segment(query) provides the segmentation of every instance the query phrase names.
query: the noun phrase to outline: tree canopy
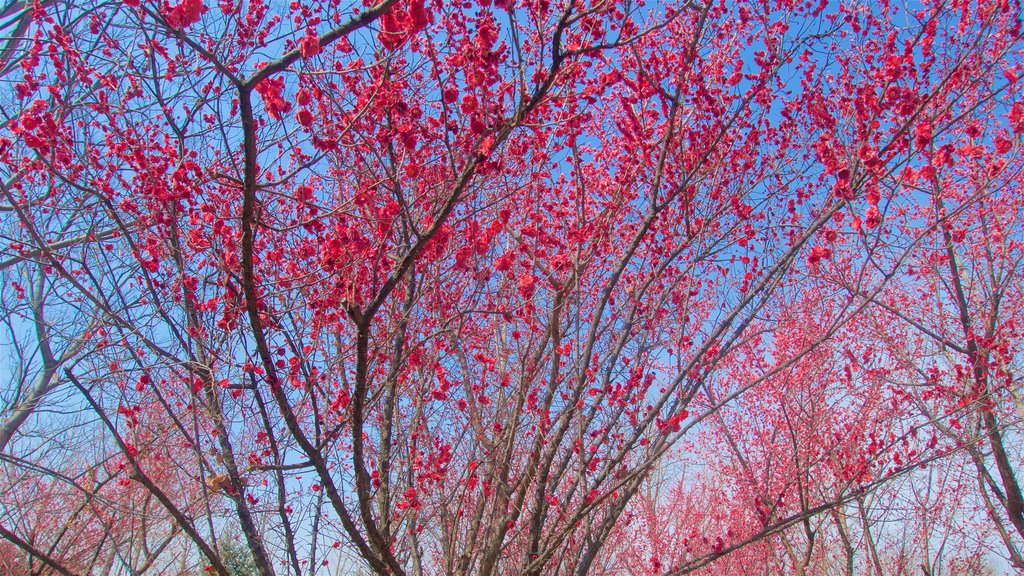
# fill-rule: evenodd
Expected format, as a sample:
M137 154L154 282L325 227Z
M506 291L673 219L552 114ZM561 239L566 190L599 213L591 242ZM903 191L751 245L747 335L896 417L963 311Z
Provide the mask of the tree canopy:
M1021 4L1019 0L736 0L320 0L284 2L265 0L9 0L0 13L0 350L0 569L11 574L371 574L396 575L974 574L1024 569L1024 498L1016 472L1021 466L1024 192Z

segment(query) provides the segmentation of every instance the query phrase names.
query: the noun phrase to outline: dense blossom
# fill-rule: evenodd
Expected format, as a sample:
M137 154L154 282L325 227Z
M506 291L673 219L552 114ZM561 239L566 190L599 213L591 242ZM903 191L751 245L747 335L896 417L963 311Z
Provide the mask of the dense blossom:
M165 5L163 9L163 13L169 25L174 28L183 29L187 28L198 22L202 16L208 9L202 0L181 0L181 2L174 5Z

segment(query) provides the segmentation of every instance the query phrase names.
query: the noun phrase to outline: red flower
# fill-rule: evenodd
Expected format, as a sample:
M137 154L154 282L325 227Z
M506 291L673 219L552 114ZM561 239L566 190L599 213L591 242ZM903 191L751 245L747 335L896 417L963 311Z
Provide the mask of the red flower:
M321 52L321 47L319 38L316 36L315 32L311 30L300 42L299 48L303 58L309 58Z
M174 6L164 5L163 15L171 27L178 29L184 29L199 21L202 15L208 10L202 0L182 0L182 2Z
M378 38L385 49L390 50L397 49L412 36L425 29L429 22L430 16L426 9L424 0L412 0L404 7L396 5L380 18L381 26Z
M932 126L929 122L924 122L916 127L914 131L916 137L915 144L918 148L927 148L931 142L933 137Z
M1017 102L1012 105L1008 118L1011 126L1015 134L1019 134L1024 133L1024 102Z
M883 221L883 217L875 205L868 208L865 214L865 225L869 228L874 228L880 225Z
M1012 149L1013 143L1008 139L1002 137L996 136L993 141L995 145L996 152L1000 154L1004 154L1008 152Z
M270 116L278 120L282 119L282 114L289 112L292 107L291 103L285 100L282 96L282 92L284 88L284 80L281 78L266 78L256 85L255 89L260 95L264 102L265 107Z
M812 265L818 264L821 260L830 258L832 254L831 249L821 246L813 246L808 257L808 263Z

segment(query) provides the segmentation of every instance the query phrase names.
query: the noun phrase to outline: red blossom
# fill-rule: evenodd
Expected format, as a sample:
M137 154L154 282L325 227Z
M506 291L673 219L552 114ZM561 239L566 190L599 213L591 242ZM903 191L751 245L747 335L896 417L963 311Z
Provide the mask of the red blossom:
M304 36L300 42L300 51L304 59L305 58L310 58L320 53L322 49L321 47L320 40L312 29L306 36Z
M284 99L282 95L284 87L284 79L279 77L269 77L262 80L255 88L262 98L265 107L269 115L276 120L281 120L283 115L292 109L292 104Z
M180 3L173 6L166 4L162 7L161 12L171 27L179 29L185 29L198 22L202 16L208 9L202 0L182 0Z
M385 50L394 50L402 46L409 38L425 29L430 21L430 14L425 5L425 0L409 0L402 2L398 2L385 14L380 19L380 31L377 36Z
M1024 134L1024 102L1015 102L1011 107L1011 109L1008 115L1009 122L1012 129L1015 134Z
M829 248L821 246L813 246L808 257L808 263L812 265L818 264L821 260L830 258L832 255L832 250Z
M869 229L877 227L883 222L883 216L876 206L870 206L865 214L864 223Z

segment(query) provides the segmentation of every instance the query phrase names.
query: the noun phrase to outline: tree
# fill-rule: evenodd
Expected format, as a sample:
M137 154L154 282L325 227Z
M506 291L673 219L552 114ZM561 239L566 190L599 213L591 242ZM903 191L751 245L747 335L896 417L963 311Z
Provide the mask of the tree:
M715 413L711 425L681 449L684 469L665 480L652 479L652 488L638 496L619 532L620 549L614 555L625 560L607 570L606 574L733 574L738 573L851 575L860 574L990 574L985 563L994 535L980 509L962 445L940 440L904 388L891 385L891 372L873 336L873 324L850 327L794 364ZM789 316L777 326L792 346L815 330L812 324L828 316L819 293L809 292L791 304ZM758 367L741 364L722 379L726 382L749 381L742 373Z
M979 102L963 134L946 142L930 142L924 153L932 160L916 174L914 187L928 199L914 212L908 213L899 223L898 237L918 243L902 277L878 296L869 298L879 316L876 340L898 366L889 381L900 384L936 433L967 452L976 474L975 486L983 499L985 510L1012 566L1023 569L1024 505L1018 474L1022 456L1016 448L1021 431L1019 347L1020 343L1021 253L1019 190L1022 169L1018 152L1024 103ZM1009 123L992 125L984 123L989 118L1005 116ZM943 122L948 112L943 112L934 121ZM921 222L929 223L921 234Z
M1022 111L1013 100L1020 71L1019 6L1010 2L938 3L913 8L885 3L545 1L292 3L127 0L124 4L55 2L8 6L19 22L7 45L6 131L0 146L4 198L3 294L18 385L6 393L0 449L15 472L79 478L71 469L102 470L131 502L139 492L172 530L109 541L117 569L231 572L229 534L237 529L257 574L312 573L357 558L363 570L379 574L589 574L616 562L608 542L624 525L664 456L692 433L719 434L730 417L745 422L746 399L828 389L810 363L829 362L891 291L924 239L953 225L949 213L919 220L927 232L888 241L892 225L934 205L912 177L951 163L964 151L940 143L1018 128ZM761 521L766 536L812 520L900 474L883 466L868 479L860 469L830 471L846 484ZM65 548L41 553L23 531L39 519L31 506L5 505L0 521L5 539L57 573L102 570L100 563L72 564ZM786 429L795 448L784 477L809 480L808 462L829 462L834 452L810 453L819 416ZM744 487L755 500L780 491L774 471ZM862 398L815 399L821 414ZM985 194L966 194L958 213L975 211ZM89 529L106 539L110 516L98 514ZM854 426L884 425L852 416ZM834 479L814 476L814 490Z

